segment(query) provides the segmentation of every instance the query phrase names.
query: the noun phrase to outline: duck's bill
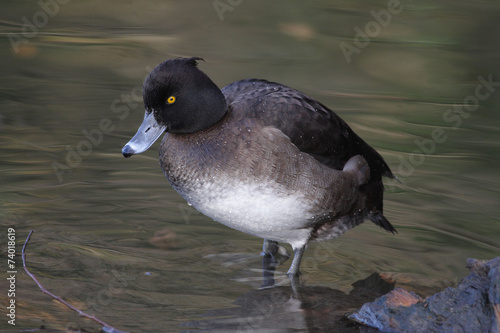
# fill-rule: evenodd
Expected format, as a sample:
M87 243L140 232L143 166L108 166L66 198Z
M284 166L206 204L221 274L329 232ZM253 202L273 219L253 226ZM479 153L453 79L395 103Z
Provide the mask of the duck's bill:
M124 146L122 150L122 154L127 158L135 154L141 153L147 150L166 130L166 126L159 124L156 120L153 112L145 112L144 120L143 121L137 132L131 140Z

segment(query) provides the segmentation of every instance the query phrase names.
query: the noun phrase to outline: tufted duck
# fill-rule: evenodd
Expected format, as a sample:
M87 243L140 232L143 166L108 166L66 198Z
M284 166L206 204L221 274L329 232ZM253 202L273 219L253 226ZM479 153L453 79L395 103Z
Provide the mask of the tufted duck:
M366 143L333 111L305 94L283 85L258 79L250 79L234 82L220 90L209 77L197 68L197 61L203 59L194 57L168 60L158 65L145 80L143 87L145 111L144 119L136 134L124 147L122 152L125 157L144 152L165 132L160 148L160 164L164 174L174 189L199 211L209 217L232 228L263 238L266 249L277 248L269 245L283 242L290 243L295 253L288 275L293 278L298 275L301 258L308 243L337 237L368 219L391 233L396 231L383 214L383 191L382 176L395 177L381 156Z

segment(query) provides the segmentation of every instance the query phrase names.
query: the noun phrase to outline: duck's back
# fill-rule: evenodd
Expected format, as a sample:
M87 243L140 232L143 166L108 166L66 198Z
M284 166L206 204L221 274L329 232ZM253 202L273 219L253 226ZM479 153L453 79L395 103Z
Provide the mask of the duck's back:
M393 177L392 173L382 157L356 134L352 130L336 113L322 104L303 93L283 85L263 80L249 79L232 83L222 89L228 103L231 108L240 112L244 111L248 117L261 119L267 125L273 126L281 130L301 151L311 154L320 162L336 169L341 170L345 164L352 156L361 155L367 160L370 166L372 178L379 179L383 176Z
M382 176L394 177L390 169L379 153L377 152L357 135L336 113L324 105L301 92L286 86L264 80L248 79L232 83L222 89L229 108L233 112L243 114L247 117L259 119L267 126L272 126L282 131L299 150L311 155L319 162L334 169L341 170L350 158L356 155L362 155L369 164L371 176L370 180L365 189L367 198L366 206L372 213L368 218L388 231L394 232L395 230L382 214L383 206L383 191Z

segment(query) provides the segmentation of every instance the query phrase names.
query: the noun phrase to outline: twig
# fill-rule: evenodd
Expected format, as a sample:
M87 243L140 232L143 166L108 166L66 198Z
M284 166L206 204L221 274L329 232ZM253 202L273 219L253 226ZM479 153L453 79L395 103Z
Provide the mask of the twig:
M76 312L81 316L92 320L98 323L103 326L103 331L107 333L126 333L128 332L121 331L114 328L110 325L104 322L92 315L90 315L78 309L67 302L60 297L53 294L43 287L41 283L37 279L28 269L26 265L26 257L25 250L32 234L34 230L31 230L27 237L22 249L22 256L23 266L25 271L33 280L38 286L42 292L50 296L61 303L65 305L72 310Z

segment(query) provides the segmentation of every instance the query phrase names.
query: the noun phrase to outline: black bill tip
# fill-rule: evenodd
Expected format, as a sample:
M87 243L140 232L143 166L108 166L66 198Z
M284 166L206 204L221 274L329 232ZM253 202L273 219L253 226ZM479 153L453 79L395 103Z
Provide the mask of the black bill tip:
M133 149L128 145L127 145L123 147L122 152L123 156L126 158L127 158L131 157L135 153Z

